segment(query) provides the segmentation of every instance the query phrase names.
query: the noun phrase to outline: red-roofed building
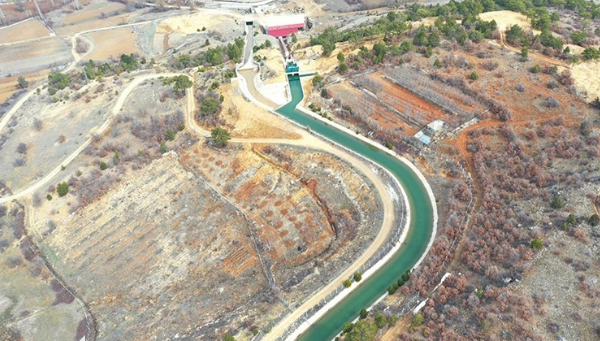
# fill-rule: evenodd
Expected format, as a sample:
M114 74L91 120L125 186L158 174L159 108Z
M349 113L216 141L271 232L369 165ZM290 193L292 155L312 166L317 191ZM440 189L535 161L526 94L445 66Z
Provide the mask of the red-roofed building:
M267 17L262 20L265 33L274 37L279 37L288 36L294 33L297 33L299 29L304 29L305 25L305 17L301 15L293 15L291 16L273 16Z

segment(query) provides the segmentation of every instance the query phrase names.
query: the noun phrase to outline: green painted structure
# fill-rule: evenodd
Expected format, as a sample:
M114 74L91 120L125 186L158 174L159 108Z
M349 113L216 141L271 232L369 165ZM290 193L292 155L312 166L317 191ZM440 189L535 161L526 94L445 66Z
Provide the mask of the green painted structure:
M303 95L299 76L288 75L292 101L276 110L278 113L343 146L375 162L388 170L396 177L403 187L407 195L411 218L408 236L399 251L379 270L366 280L347 297L313 325L299 337L298 341L331 341L341 331L344 324L357 318L361 309L372 305L376 300L387 292L387 288L400 277L406 271L413 268L426 250L433 233L433 208L426 189L412 169L396 158L379 149L316 118L295 110Z

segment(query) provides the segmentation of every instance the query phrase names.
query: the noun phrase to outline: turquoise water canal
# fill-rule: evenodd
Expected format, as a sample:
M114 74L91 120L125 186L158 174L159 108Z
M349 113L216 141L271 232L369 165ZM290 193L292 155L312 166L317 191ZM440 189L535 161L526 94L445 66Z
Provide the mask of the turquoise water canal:
M278 113L302 125L307 126L313 131L377 163L391 172L399 181L403 187L409 200L408 205L411 214L410 231L404 244L400 249L383 267L367 280L363 280L362 284L347 297L307 330L298 340L303 341L330 341L340 332L344 324L353 320L358 316L361 309L369 306L385 293L390 285L399 278L407 270L412 268L425 252L433 231L433 208L425 189L414 172L398 159L373 146L322 121L294 109L303 97L302 87L299 79L293 79L289 81L292 97L292 101L278 109Z

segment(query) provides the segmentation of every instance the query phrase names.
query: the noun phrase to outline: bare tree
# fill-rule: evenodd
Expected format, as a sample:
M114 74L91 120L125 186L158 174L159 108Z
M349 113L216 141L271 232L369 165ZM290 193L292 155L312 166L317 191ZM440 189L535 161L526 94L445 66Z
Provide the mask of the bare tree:
M16 158L13 164L16 167L20 167L24 166L26 162L25 158Z
M17 152L21 154L27 154L27 145L24 143L19 143L18 147L17 148Z
M21 0L15 0L14 4L16 5L19 10L19 11L24 12L26 10L26 6L24 2Z
M37 118L35 118L33 123L33 127L38 131L42 130L43 126L43 121Z

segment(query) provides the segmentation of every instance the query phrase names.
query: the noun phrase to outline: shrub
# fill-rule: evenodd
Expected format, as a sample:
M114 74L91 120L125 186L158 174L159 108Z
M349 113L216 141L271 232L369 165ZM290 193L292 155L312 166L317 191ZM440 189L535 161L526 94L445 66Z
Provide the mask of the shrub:
M343 283L343 284L345 288L349 288L352 284L352 281L350 279L346 279Z
M229 133L226 129L220 127L214 128L211 133L211 137L212 137L214 142L217 147L222 147L226 146L228 142L231 138Z
M521 61L527 61L528 57L528 48L529 47L525 46L521 49Z
M29 86L29 82L22 76L19 76L18 79L18 84L21 89L24 89L28 87Z
M14 167L21 167L25 165L26 163L26 159L24 158L18 157L20 158L16 158L13 164Z
M422 325L425 321L425 319L422 313L418 313L413 316L413 318L411 324L412 327L416 327Z
M386 316L381 313L378 313L375 318L375 325L380 329L384 328L387 324L387 320Z
M480 77L479 76L476 71L474 71L470 74L469 78L472 80L476 80Z
M588 47L581 54L583 59L586 60L596 59L600 58L600 50L596 48L592 47Z
M577 220L577 219L573 213L571 213L567 218L567 223L571 225L576 225L578 221Z
M35 130L40 131L43 127L43 121L37 118L35 118L33 122L33 126Z
M100 162L99 166L100 168L100 170L105 170L109 167L108 166L105 162Z
M388 288L388 294L391 295L395 294L397 290L399 287L397 283L395 282L389 287Z
M550 97L546 99L546 106L550 108L555 108L560 106L560 102L554 98Z
M600 224L600 216L597 214L593 214L588 220L588 224L592 226L598 226L596 225Z
M559 209L564 207L565 203L564 204L564 199L559 195L555 195L552 200L550 204L551 207L555 209Z
M166 134L166 140L171 141L173 141L175 138L176 134L174 130L170 128L168 128Z
M69 187L68 183L64 182L58 184L56 190L59 197L62 197L69 193Z
M353 277L356 282L360 282L362 279L362 275L358 272L356 272L353 276Z
M159 150L161 154L167 153L168 149L165 143L164 142L160 144Z
M533 73L539 73L541 70L540 66L537 63L536 65L531 68L530 67L530 72Z
M51 201L53 198L51 194L47 194L46 198L47 198L48 201Z
M201 105L200 112L202 116L211 116L217 114L220 110L220 104L218 100L214 98L210 97L206 97L202 100Z
M544 244L542 240L540 239L533 239L530 243L531 248L538 250L542 249L544 246Z
M320 74L316 73L313 78L312 81L312 83L315 88L319 88L323 86L324 81L322 76Z
M547 87L550 89L555 89L559 87L559 83L556 81L554 80L552 80L547 83Z
M361 310L359 314L360 319L366 319L368 315L368 311L364 308L362 309Z

